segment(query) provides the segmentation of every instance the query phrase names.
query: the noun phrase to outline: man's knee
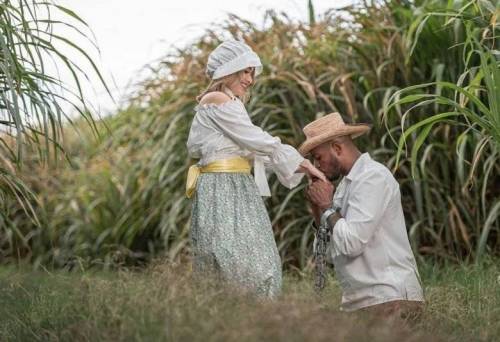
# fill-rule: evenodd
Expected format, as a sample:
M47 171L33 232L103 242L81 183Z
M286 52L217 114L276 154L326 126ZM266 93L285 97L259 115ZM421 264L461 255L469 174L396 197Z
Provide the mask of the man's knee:
M361 311L368 313L375 316L379 318L388 319L400 319L409 322L413 322L418 321L423 312L424 308L424 302L418 301L398 300L378 304L361 309Z

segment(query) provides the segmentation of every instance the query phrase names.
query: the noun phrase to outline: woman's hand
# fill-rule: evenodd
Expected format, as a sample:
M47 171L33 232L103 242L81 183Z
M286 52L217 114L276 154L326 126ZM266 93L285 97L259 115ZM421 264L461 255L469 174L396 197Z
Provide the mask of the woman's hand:
M304 159L304 160L299 166L299 167L296 172L301 173L306 173L310 180L311 179L316 178L321 180L327 182L327 180L324 174L313 165L308 159Z

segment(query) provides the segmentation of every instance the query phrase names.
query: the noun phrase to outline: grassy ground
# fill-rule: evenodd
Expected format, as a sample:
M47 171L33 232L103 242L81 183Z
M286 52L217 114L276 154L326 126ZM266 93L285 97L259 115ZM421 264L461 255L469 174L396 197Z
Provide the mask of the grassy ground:
M34 272L11 268L0 268L0 341L46 340L69 341L121 340L154 341L158 340L199 341L241 340L248 341L278 340L297 341L368 340L372 341L469 340L494 340L500 336L500 269L498 260L491 260L479 266L458 266L436 267L426 263L420 267L425 287L427 305L422 320L412 328L398 326L368 317L338 311L340 295L338 286L332 277L322 298L316 297L312 291L310 275L286 274L283 297L274 302L260 302L209 284L195 284L186 265L156 265L140 272L122 271L105 273L87 272L79 273L47 272Z

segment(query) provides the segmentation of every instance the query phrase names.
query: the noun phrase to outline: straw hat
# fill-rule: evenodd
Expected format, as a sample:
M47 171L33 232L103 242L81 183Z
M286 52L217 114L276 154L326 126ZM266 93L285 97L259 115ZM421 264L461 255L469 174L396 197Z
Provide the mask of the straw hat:
M299 147L298 151L304 156L308 154L314 148L337 137L349 135L353 139L358 137L369 131L370 127L368 124L345 124L340 114L335 112L322 117L312 122L304 127L303 131L306 137L305 142Z

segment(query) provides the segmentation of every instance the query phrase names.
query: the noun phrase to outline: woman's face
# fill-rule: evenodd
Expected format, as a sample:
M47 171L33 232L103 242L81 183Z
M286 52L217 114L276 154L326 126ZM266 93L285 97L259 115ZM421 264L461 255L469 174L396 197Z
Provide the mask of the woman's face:
M231 90L234 95L240 97L244 95L250 88L253 83L254 79L255 68L249 67L235 74L229 81L226 86Z

